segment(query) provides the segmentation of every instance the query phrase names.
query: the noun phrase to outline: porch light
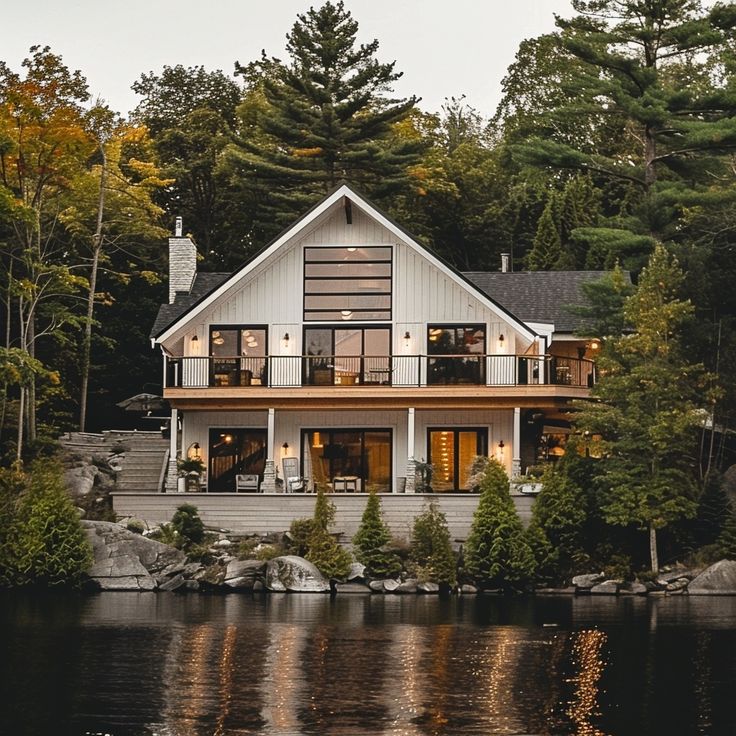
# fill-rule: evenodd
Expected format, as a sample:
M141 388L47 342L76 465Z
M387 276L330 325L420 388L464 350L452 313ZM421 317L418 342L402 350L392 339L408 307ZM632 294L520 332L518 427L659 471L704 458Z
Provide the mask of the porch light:
M198 336L196 334L191 337L190 342L190 354L195 356L200 354L200 348Z
M288 348L290 337L288 332L286 332L283 337L284 345L287 349Z
M289 447L289 446L288 442L284 442L282 446L282 448L284 455L288 455Z
M351 252L356 252L357 248L355 247L349 247L348 246L347 251L353 253Z
M411 336L409 332L410 331L406 331L404 337L405 345L406 349L410 347Z
M501 333L498 338L498 348L499 352L503 351L505 346L505 338L503 334L504 333Z
M187 451L187 459L200 459L201 461L202 456L201 451L201 447L198 442L193 442L189 447Z
M504 459L505 451L505 445L503 441L504 440L500 440L498 444L498 449L497 453L498 459L499 462L503 463Z

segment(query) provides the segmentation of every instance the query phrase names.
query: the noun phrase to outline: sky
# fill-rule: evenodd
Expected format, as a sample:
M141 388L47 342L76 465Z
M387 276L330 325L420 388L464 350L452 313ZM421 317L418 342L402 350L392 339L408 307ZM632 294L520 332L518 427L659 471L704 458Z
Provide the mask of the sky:
M164 65L204 66L207 70L220 69L232 75L235 60L245 63L259 58L262 48L271 56L285 58L285 37L299 14L322 0L124 0L34 0L27 3L8 3L2 12L3 40L0 59L18 72L31 45L49 45L71 69L79 69L87 79L93 96L102 98L115 110L126 115L140 99L129 87L144 72L161 70ZM554 14L572 16L570 0L345 0L345 4L359 24L359 41L380 40L379 61L396 61L396 70L404 72L394 89L402 97L414 94L422 98L421 109L438 112L446 98L466 95L467 102L489 118L501 97L501 82L522 40L554 30Z

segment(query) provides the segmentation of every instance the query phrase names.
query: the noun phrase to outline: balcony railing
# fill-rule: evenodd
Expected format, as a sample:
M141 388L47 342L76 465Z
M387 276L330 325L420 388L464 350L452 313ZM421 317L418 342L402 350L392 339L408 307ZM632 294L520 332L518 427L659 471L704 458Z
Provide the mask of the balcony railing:
M310 356L226 357L218 356L166 358L166 386L188 388L217 387L250 387L293 388L307 386L332 386L337 387L368 386L415 387L439 385L515 386L532 385L561 385L590 388L595 382L595 364L590 360L553 356L499 355L466 355L337 356Z

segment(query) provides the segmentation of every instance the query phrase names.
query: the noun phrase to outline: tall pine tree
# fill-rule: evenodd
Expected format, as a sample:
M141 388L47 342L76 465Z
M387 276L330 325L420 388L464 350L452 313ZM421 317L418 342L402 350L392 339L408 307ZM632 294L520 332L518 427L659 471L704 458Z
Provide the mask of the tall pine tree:
M625 526L634 525L649 532L652 571L658 572L657 531L682 518L690 518L695 514L697 491L694 459L698 450L696 427L703 419L698 411L708 399L707 381L701 366L692 363L683 352L681 342L682 328L692 316L692 304L677 297L684 277L675 259L659 244L642 273L637 291L624 302L624 318L635 332L608 341L599 360L601 378L591 393L598 402L585 404L575 420L579 429L604 437L597 481L603 515L610 524Z
M402 75L395 71L395 62L383 64L377 61L378 41L357 45L358 25L342 2L328 3L299 16L287 38L288 63L263 57L259 82L266 104L254 120L245 117L253 110L250 106L242 110L244 118L241 134L228 151L232 176L248 188L268 195L262 199L264 219L272 228L289 222L339 181L347 178L378 200L407 182L407 169L416 159L417 143L392 135L392 127L406 117L416 102L415 97L405 100L389 98L393 83ZM253 71L239 66L246 78Z

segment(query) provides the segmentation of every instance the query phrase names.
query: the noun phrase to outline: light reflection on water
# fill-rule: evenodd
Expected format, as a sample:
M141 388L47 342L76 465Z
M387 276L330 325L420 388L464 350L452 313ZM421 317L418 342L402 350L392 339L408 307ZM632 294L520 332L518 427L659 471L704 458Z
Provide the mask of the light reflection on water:
M736 728L730 699L736 682L736 600L728 598L613 599L587 598L509 599L495 598L438 600L430 597L281 595L214 597L111 593L87 597L37 597L5 594L0 600L0 721L3 732L18 734L64 734L107 733L116 736L220 736L244 734L338 736L347 735L438 736L442 734L573 734L577 736L617 736L621 734L735 734Z

